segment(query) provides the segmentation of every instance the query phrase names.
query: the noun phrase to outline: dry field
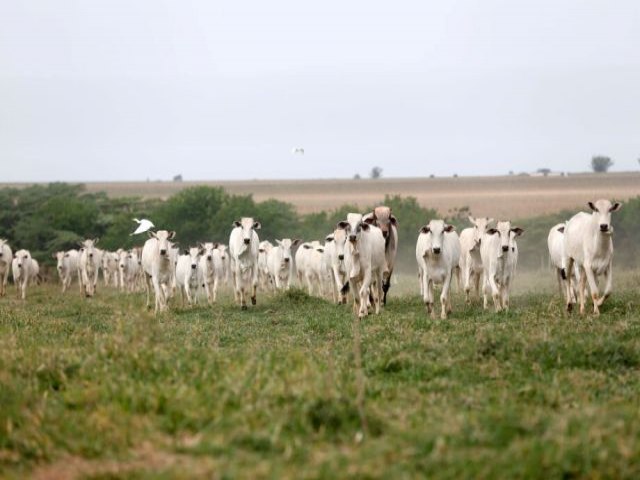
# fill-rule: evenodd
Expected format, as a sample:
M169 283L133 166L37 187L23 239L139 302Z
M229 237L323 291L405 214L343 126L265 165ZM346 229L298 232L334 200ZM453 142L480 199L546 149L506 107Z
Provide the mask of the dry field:
M270 180L174 182L87 182L87 189L91 192L105 191L111 196L137 196L166 198L185 188L196 185L222 186L231 194L252 194L256 202L272 198L293 203L301 214L336 208L346 204L353 204L363 208L381 200L385 194L416 197L423 206L436 209L444 215L451 209L468 206L474 214L518 218L584 207L586 201L597 198L615 198L621 200L640 195L640 172L617 172L605 174L577 174L563 177L517 176L438 178L385 178L377 180L328 179L318 180Z

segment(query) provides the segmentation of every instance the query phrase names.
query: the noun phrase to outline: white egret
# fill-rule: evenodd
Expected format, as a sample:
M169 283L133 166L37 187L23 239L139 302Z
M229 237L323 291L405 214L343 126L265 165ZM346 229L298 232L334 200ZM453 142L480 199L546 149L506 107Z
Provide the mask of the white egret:
M143 233L155 227L155 226L150 220L146 219L142 219L140 220L134 217L133 221L138 223L138 228L132 233L129 235L134 235L138 234Z

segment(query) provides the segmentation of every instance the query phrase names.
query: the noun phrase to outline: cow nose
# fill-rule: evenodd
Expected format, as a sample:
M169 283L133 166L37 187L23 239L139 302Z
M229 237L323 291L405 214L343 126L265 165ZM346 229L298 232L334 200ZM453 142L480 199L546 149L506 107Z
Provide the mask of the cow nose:
M89 255L89 258L92 258L93 256L93 255L91 252Z
M440 254L441 252L441 248L437 247L434 247L433 249L433 253L436 254Z
M211 260L212 258L211 254L210 256L209 254L207 257L207 260Z
M245 238L244 241L245 244L250 244L251 239L249 238Z
M196 264L192 264L191 267L192 269L196 269Z
M502 250L503 252L507 252L509 251L509 247L508 245L506 246L502 246Z
M388 237L389 233L388 231L382 231L383 236L384 238Z
M608 231L609 228L608 224L600 224L600 229L603 233L604 232Z
M344 256L345 255L341 254L339 256L338 254L338 259L340 260L344 260Z
M164 255L162 256L166 255L166 249L161 249L160 251L160 255Z
M349 237L349 241L351 242L355 242L356 240L356 235L352 234Z
M288 263L290 260L290 258L284 258L285 263Z
M226 257L224 256L223 256L221 257L223 261Z

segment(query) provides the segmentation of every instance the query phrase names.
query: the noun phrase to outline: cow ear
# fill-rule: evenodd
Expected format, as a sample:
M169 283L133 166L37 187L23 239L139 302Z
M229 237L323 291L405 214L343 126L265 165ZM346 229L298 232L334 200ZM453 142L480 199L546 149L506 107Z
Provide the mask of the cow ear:
M260 230L261 228L261 223L257 221L255 223L254 221L253 228L255 230Z
M494 228L491 228L487 230L486 233L490 235L494 235L499 232L498 231L498 230Z
M334 236L332 235L328 235L325 237L325 241L328 242L332 242L334 240Z
M449 224L450 225L446 225L444 229L445 232L451 232L455 231L455 227L454 226Z
M237 220L232 223L233 228L234 227L241 227L241 222Z
M622 206L620 202L615 202L612 206L611 208L610 206L609 212L615 212L619 210L620 210L621 206Z
M317 250L318 252L322 253L324 252L324 248L317 248Z
M291 245L292 247L295 246L299 245L301 241L301 239L297 238L292 240Z
M564 233L565 229L565 226L562 226L558 228L557 231L561 233Z
M371 230L370 229L370 224L366 223L363 223L361 226L362 230L367 231Z
M94 245L97 245L99 241L99 237L96 237L93 241Z
M157 238L155 232L151 231L148 231L147 234L149 238Z
M420 228L419 233L421 233L425 234L430 232L430 229L428 225L425 225Z
M311 245L307 244L303 244L303 248L306 249L312 249L313 247Z
M476 220L470 215L468 217L469 222L474 225L475 225Z
M598 212L598 210L595 206L593 202L589 201L588 204L591 210L597 212Z
M176 233L175 231L170 231L167 238L170 240L171 240L175 237Z
M515 227L510 230L513 232L514 232L516 237L517 237L521 236L524 232L525 231L521 228L519 227Z
M341 221L337 223L336 228L339 229L347 229L347 228L349 225L349 223L345 221Z
M395 216L391 215L390 218L390 223L396 227L398 226L398 222Z
M282 241L277 239L275 239L275 242L278 244L276 245L282 246Z
M221 245L217 242L213 244L213 249L216 249Z
M363 219L364 224L370 225L374 223L376 219L375 218L375 214L371 215L364 218Z

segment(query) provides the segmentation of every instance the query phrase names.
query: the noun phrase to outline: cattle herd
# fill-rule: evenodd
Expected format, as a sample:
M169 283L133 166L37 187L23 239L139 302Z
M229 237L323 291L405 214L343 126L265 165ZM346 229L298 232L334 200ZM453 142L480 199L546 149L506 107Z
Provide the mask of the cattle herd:
M272 242L259 240L260 223L247 216L233 223L228 245L207 242L180 252L172 241L177 233L164 230L152 231L142 247L111 252L96 248L97 239L85 239L78 249L56 252L57 269L64 294L76 279L81 296L93 297L102 270L104 285L115 287L126 293L146 291L148 308L153 291L156 313L167 309L168 299L179 291L183 303L195 304L200 296L205 296L209 304L215 303L220 285L230 285L241 308L246 310L249 299L255 306L258 291L288 290L295 281L311 295L329 296L337 303L347 303L347 295L352 294L354 313L363 318L372 310L377 314L386 303L398 247L398 221L388 207L380 206L367 214L349 213L322 242L285 238ZM483 296L483 305L487 310L490 296L496 311L508 310L510 288L515 277L518 258L517 239L524 231L508 221L468 217L472 225L457 234L455 227L435 218L418 230L416 254L420 292L428 312L436 318L434 286L440 285L440 317L444 320L451 311L450 289L454 276L469 303L471 291ZM548 250L561 294L565 299L568 312L579 301L580 313L585 313L586 296L590 291L595 315L612 290L612 263L613 251L611 213L620 209L621 203L600 200L588 203L592 213L579 212L566 222L553 226L548 234ZM28 284L37 282L40 266L27 250L21 249L13 253L6 241L0 239L0 295L4 297L10 269L19 298L25 300ZM604 276L604 292L600 294L597 280Z

